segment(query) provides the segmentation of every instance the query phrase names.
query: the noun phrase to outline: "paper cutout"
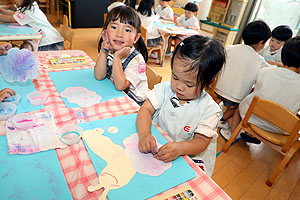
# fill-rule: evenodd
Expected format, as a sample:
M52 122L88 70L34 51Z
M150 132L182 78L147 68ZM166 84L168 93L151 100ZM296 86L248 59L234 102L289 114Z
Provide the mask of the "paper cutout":
M158 176L160 175L172 167L172 162L165 163L154 158L152 154L148 153L148 154L141 153L138 148L138 143L139 139L137 133L135 133L128 137L123 140L123 144L125 147L125 152L127 157L131 159L134 168L137 172L151 176ZM162 145L158 143L157 143L159 149Z
M20 50L16 48L13 48L8 51L6 56L0 56L0 71L5 80L9 82L25 82L29 79L34 79L38 77L38 66L39 66L36 60L31 51L24 49Z
M110 127L107 129L109 133L114 134L118 133L118 131L119 131L117 127Z
M137 132L128 137L123 140L123 145L125 146L125 150L122 146L113 143L111 139L107 137L102 135L104 132L102 128L97 128L93 130L88 130L84 132L83 137L88 146L93 152L106 161L107 165L101 172L99 175L99 184L95 186L89 186L87 191L91 192L104 188L103 193L99 199L100 200L105 200L107 195L110 190L121 188L130 182L136 172L153 176L159 176L167 170L172 167L172 162L166 163L155 159L152 154L144 154L138 151L138 137ZM160 148L161 144L157 144Z
M67 98L67 99L70 103L74 103L81 107L86 107L91 106L95 104L99 103L102 98L102 97L96 94L96 92L89 90L83 87L69 87L59 94L63 97Z
M100 200L106 200L107 195L110 190L117 189L129 183L131 179L132 179L136 172L132 165L131 160L125 155L125 151L123 147L119 145L113 143L110 138L102 135L104 129L97 129L92 130L88 130L84 132L83 137L86 142L91 150L107 162L106 166L99 175L99 184L95 186L89 186L87 191L91 192L104 188L103 192L99 199Z

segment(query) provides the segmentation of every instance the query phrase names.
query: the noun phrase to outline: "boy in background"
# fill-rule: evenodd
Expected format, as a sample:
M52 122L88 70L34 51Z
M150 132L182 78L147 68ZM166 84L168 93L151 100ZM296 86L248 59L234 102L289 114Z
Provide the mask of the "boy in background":
M189 2L191 3L187 3L184 8L185 12L186 13L180 16L180 17L176 19L176 25L179 27L183 27L189 29L198 30L199 32L200 28L199 21L195 16L196 15L198 10L198 6L196 4ZM172 54L171 49L173 39L175 42L174 50L178 44L184 39L188 36L181 35L177 35L179 36L170 37L168 41L168 46L166 54L166 56L171 56Z
M245 44L231 45L226 47L227 58L226 59L226 63L221 72L218 79L216 86L215 92L223 102L223 103L227 110L223 113L223 118L219 125L220 130L220 134L224 137L225 141L229 139L231 135L226 135L226 133L230 134L230 131L224 131L230 129L230 127L226 121L232 117L239 104L250 92L257 78L258 71L264 67L270 67L270 65L257 53L264 48L266 42L271 36L271 32L269 26L265 22L261 21L255 21L248 24L245 28L242 33L242 38Z
M279 104L292 112L296 114L300 108L300 62L300 36L287 40L282 49L281 55L282 59L283 67L272 67L263 69L259 72L254 91L250 94L241 102L232 119L232 126L231 131L233 132L242 119L244 118L252 100L255 95L260 98L269 100ZM252 115L249 120L249 122L261 128L270 132L283 134L285 135L287 134L280 129L264 120L254 115ZM241 138L247 142L258 144L261 142L257 139L252 137L244 133L241 133Z
M158 5L155 10L155 13L159 15L161 19L172 21L174 20L174 15L173 17L174 13L173 10L169 5L170 0L160 0Z
M282 25L278 26L274 29L273 30L271 34L272 35L269 42L269 45L266 45L266 47L258 53L264 57L267 62L271 65L276 65L282 67L283 65L281 61L281 53L282 47L286 41L292 37L293 33L290 27L286 25Z

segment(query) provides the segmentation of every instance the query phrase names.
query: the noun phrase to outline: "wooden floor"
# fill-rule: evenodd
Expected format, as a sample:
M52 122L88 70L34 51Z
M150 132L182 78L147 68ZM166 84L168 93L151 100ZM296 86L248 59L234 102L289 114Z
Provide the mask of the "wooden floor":
M279 163L282 158L280 154L274 151L263 144L257 145L247 144L243 141L239 141L232 146L226 154L220 151L226 141L221 137L218 137L217 158L214 172L212 178L232 199L254 200L252 199L283 199L300 199L300 152L297 152L287 168L282 172L277 180L271 188L266 185L265 183L275 166ZM79 49L85 51L95 62L97 58L97 38L102 29L98 28L83 28L81 29L73 29L75 33L75 49ZM150 60L148 63L157 73L163 76L163 81L170 80L170 57L167 57L164 68L154 64L154 60ZM57 29L58 25L57 20L55 16L48 16L49 20Z

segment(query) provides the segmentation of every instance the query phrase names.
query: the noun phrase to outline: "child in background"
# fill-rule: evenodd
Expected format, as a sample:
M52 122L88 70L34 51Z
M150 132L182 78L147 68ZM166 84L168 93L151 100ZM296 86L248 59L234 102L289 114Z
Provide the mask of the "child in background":
M108 13L109 12L114 8L120 6L129 6L130 2L129 4L129 0L110 0L110 4L107 8Z
M176 25L179 27L183 26L182 27L195 30L200 30L199 21L195 16L196 15L198 10L198 6L196 4L189 2L191 3L187 3L184 8L185 12L186 13L180 16L180 17L176 19ZM173 36L175 37L170 37L168 41L168 46L166 54L168 56L172 54L171 49L172 41L175 40L175 47L187 36Z
M37 31L41 31L42 37L40 41L38 51L58 50L62 50L64 44L63 39L56 29L50 24L45 15L40 9L36 1L37 0L15 0L16 5L18 8L16 12L8 10L4 8L0 8L0 13L3 13L0 16L0 22L11 23L18 23L23 26L24 25L28 25ZM24 45L27 49L29 46Z
M174 16L173 16L174 14L173 9L169 6L169 2L172 0L160 0L158 5L155 10L155 13L159 15L161 19L173 21L174 20Z
M292 37L293 33L290 27L286 25L280 25L282 26L278 26L272 31L271 36L269 43L264 49L259 52L260 55L264 57L267 62L271 65L276 65L282 67L283 65L281 61L281 51L282 47L286 41Z
M256 21L248 24L245 28L242 33L242 37L244 44L232 45L226 46L226 52L227 56L225 65L221 72L217 82L215 92L223 102L223 105L228 108L224 113L223 118L219 125L220 133L226 141L230 138L230 127L226 121L227 120L232 117L240 102L248 95L252 88L257 78L257 74L261 68L271 66L257 53L264 48L266 41L271 37L271 32L268 26L265 22L261 21Z
M255 95L260 98L269 100L279 104L296 114L300 108L300 36L293 38L287 40L282 49L281 56L284 67L273 67L267 68L260 70L255 86L254 91L250 94L240 103L239 107L234 114L232 121L232 125L231 129L232 133L240 122L242 118L244 118L247 111L252 100ZM285 134L282 130L267 122L259 118L254 115L252 115L249 120L253 124L261 128L271 132ZM241 133L241 137L247 142L259 144L260 142L259 140L243 133Z
M108 13L106 21L104 25L102 34L103 42L98 44L102 46L94 69L94 74L97 80L101 80L105 78L113 78L114 83L117 90L122 90L126 92L128 96L135 100L140 105L146 100L145 94L148 90L147 77L145 72L146 70L147 50L144 42L140 35L140 29L141 21L136 11L129 7L120 6L115 8L114 8ZM137 49L133 46L136 42Z
M155 15L152 9L152 5L154 2L154 0L141 0L141 1L137 10L139 16L141 20L141 24L146 30L147 28L147 46L150 47L156 46L161 43L163 42L162 36L161 35L157 29L154 24L154 21L159 17Z
M164 82L157 85L152 90L147 93L147 100L139 110L136 123L139 137L139 151L145 153L152 153L156 159L166 162L170 162L181 155L190 155L195 162L211 177L215 165L216 153L217 134L216 130L218 122L222 114L220 108L211 97L204 89L208 87L221 69L225 60L225 51L222 45L210 38L197 35L194 35L183 40L175 49L171 62L171 69L172 71L171 82ZM157 150L156 140L151 134L151 119L166 132L174 142L169 142L161 147Z

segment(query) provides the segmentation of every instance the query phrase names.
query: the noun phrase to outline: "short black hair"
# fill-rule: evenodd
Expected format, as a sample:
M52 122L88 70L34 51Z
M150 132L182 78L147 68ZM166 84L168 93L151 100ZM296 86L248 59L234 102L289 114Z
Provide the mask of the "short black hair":
M171 69L173 69L174 57L187 60L191 63L188 67L187 72L197 71L197 83L198 89L200 85L200 90L201 92L204 88L208 88L211 83L222 68L222 67L225 62L226 53L224 47L220 43L215 40L208 37L198 35L194 35L185 39L179 44L177 46L173 54L171 61Z
M195 4L190 2L186 4L184 8L184 10L187 10L193 12L197 12L198 10L198 6Z
M259 20L260 21L255 21L248 24L245 28L242 33L242 39L243 39L245 44L248 45L252 45L257 44L261 41L263 41L264 44L271 36L271 31L268 25L264 22Z
M300 67L300 36L296 36L298 37L291 38L285 42L285 43L282 49L281 55L281 59L283 64L289 67L293 67L298 68Z
M154 4L154 0L141 0L141 1L138 7L137 11L143 15L146 16L150 17L152 14L152 7Z
M278 26L272 30L272 37L280 41L284 41L284 42L291 38L293 34L292 30L291 29L288 25L282 25Z

